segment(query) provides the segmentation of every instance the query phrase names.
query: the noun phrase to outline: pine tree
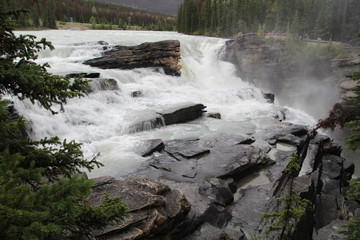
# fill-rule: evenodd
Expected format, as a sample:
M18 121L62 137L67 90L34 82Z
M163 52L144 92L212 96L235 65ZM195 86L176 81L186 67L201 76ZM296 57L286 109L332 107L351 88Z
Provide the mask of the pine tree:
M56 105L62 110L67 99L84 96L87 86L87 81L76 79L72 82L67 78L49 74L46 70L46 65L39 65L34 62L39 51L44 48L53 48L51 44L44 39L38 41L34 36L28 35L15 36L10 23L19 13L12 14L0 11L0 37L1 41L0 50L0 146L0 239L14 240L23 239L44 239L48 240L59 239L90 239L92 230L102 228L121 219L128 209L121 203L121 198L110 199L105 195L105 201L100 206L91 206L87 201L91 188L92 181L87 180L80 175L82 169L91 170L102 164L95 159L88 161L84 159L79 144L72 141L61 141L56 137L35 141L25 138L20 134L25 122L22 117L11 117L8 108L8 102L2 99L3 94L9 94L24 99L28 99L35 104L39 104L54 113L58 112Z

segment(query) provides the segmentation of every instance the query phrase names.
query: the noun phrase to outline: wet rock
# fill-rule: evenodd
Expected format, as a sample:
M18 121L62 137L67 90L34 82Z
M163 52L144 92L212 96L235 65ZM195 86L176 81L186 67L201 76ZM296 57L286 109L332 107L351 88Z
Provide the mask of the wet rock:
M199 142L200 146L208 148L220 147L225 146L231 146L241 144L251 144L255 142L255 140L253 136L247 135L233 135L220 133L216 133L218 134L209 135L200 139Z
M264 98L265 98L268 103L274 103L275 99L275 94L271 93L263 93Z
M198 118L201 117L206 107L202 104L185 103L180 105L179 105L165 110L158 113L159 114L163 117L165 124L165 125L169 125L174 124L187 122Z
M332 156L328 156L323 159L322 164L323 169L322 171L323 175L324 175L331 179L340 179L340 178L342 174L342 169L343 159L336 156L330 155Z
M352 175L353 175L355 170L355 166L354 163L344 160L346 161L343 161L343 177L342 181L344 186L346 186L348 185L348 181L352 179Z
M280 211L284 204L276 198L286 195L289 190L290 177L284 171L290 160L292 152L297 152L299 156L299 164L303 165L299 176L294 178L293 187L295 194L310 201L318 211L315 216L312 208L307 208L293 229L294 239L299 240L311 240L315 227L329 223L321 222L315 226L318 217L332 220L337 218L342 197L342 188L346 171L351 175L353 168L351 164L346 164L342 158L324 153L323 148L331 140L324 136L315 137L309 134L308 127L286 123L276 122L273 128L261 130L252 135L242 135L218 133L193 138L173 140L164 142L164 150L155 154L138 170L134 176L157 179L173 188L178 188L185 194L192 207L186 218L173 230L168 234L175 239L216 239L224 237L235 237L251 239L257 233L266 238L262 235L269 225L260 220L261 213ZM287 144L293 147L291 151L285 151L268 144L272 140L276 145ZM278 234L274 233L265 239L278 239ZM212 233L214 237L207 236L206 229ZM327 204L331 204L332 208L327 213ZM352 211L356 211L357 206L353 205Z
M128 127L128 131L129 133L133 133L150 130L160 127L165 125L163 119L160 115L156 114L149 119L144 120L137 122L136 122L132 125Z
M155 152L158 152L164 149L164 144L162 140L160 139L153 139L145 141L143 145L139 151L138 149L139 154L144 157L150 156L151 155Z
M137 46L118 46L111 50L104 53L102 57L97 58L84 62L84 64L105 69L128 69L152 67L162 67L167 75L179 76L181 75L179 62L180 58L180 42L176 40L166 40L168 41L163 41L151 43L144 43Z
M174 156L178 156L189 159L192 158L200 158L204 156L205 155L210 153L210 149L202 147L198 144L199 139L182 139L184 140L179 140L167 141L166 143L166 147L165 151L173 155Z
M97 205L102 202L104 193L108 193L110 198L121 196L123 197L123 202L128 206L129 210L128 215L116 225L107 227L103 230L94 231L93 235L98 238L105 236L109 239L131 239L149 237L160 234L164 231L174 228L180 222L185 218L190 209L190 205L181 191L171 188L164 184L148 179L141 178L124 180L125 181L116 180L108 177L96 179L89 201L92 205Z
M232 217L231 213L223 207L212 203L208 209L206 210L202 216L204 220L202 221L210 223L212 226L216 227L221 228L227 225L228 222Z
M331 141L330 141L326 143L324 143L324 147L323 148L324 154L339 156L340 156L342 151L342 147L338 144L335 143Z
M131 92L131 97L136 98L143 97L143 92L139 90Z
M212 199L218 204L224 206L224 207L231 204L234 200L234 197L228 181L216 178L214 178L204 182L204 183L200 185L199 189L199 193L200 195L208 197Z
M73 72L69 73L63 73L59 75L63 75L70 78L75 78L79 77L88 78L98 78L100 77L100 73L96 72Z
M111 90L115 91L116 90L120 90L116 80L114 79L105 79L100 78L92 80L89 84L89 92L103 91L107 90Z
M246 236L246 239L252 239L253 235L257 232L261 219L260 221L261 214L266 212L267 204L269 200L269 192L271 188L271 184L262 185L245 189L239 189L237 195L237 199L233 205L230 208L233 217L228 224L242 229Z
M304 144L304 140L292 134L285 134L284 132L284 134L279 137L278 136L277 142L287 143L288 144L296 146L300 146L300 145Z

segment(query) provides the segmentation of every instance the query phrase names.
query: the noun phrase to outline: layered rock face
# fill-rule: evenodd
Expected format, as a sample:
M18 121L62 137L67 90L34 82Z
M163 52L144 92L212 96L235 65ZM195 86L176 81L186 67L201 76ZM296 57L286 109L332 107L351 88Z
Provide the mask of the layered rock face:
M150 179L132 179L124 181L120 181L110 177L101 177L96 179L93 188L93 192L89 200L91 204L96 205L102 202L105 193L109 193L110 198L119 196L123 196L123 201L129 209L129 212L121 222L115 225L106 228L102 230L94 231L93 234L97 239L123 239L139 239L150 238L155 239L159 236L175 226L185 218L190 209L190 205L181 191L174 189L170 189L168 186Z
M179 64L180 56L180 42L176 40L169 40L150 43L144 43L137 46L116 46L111 50L104 53L102 57L86 61L84 64L104 69L112 69L116 68L121 69L148 68L146 67L162 67L167 75L179 76L181 75L180 70L181 68Z
M220 134L198 138L173 140L164 142L160 139L148 140L139 154L150 157L136 172L129 175L127 180L121 181L105 178L96 180L92 202L98 202L104 191L109 192L111 196L123 195L130 208L130 215L118 225L97 234L112 239L187 239L191 240L250 239L254 236L261 236L265 239L278 239L281 232L265 233L272 222L261 221L261 213L269 213L283 210L283 204L277 198L286 195L290 182L290 177L284 170L287 166L293 152L298 153L301 169L293 180L293 188L296 195L311 202L313 207L307 208L301 218L293 222L292 239L304 240L333 238L340 235L331 227L340 222L341 215L353 216L360 207L354 202L344 200L347 183L354 170L354 165L340 157L341 149L326 136L313 134L305 126L274 122L272 127L250 135Z

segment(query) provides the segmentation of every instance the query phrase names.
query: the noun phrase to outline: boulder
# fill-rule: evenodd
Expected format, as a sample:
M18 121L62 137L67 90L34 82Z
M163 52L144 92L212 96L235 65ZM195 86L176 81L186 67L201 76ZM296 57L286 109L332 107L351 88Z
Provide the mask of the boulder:
M137 90L132 92L131 93L131 97L136 98L143 97L143 92L139 90Z
M178 105L157 113L159 114L163 117L165 124L165 125L169 125L178 123L182 123L193 120L202 116L203 112L206 107L202 104L185 103Z
M101 238L106 236L107 239L134 239L154 236L158 236L176 227L178 223L185 219L190 209L190 205L181 190L173 189L166 185L150 179L139 178L133 179L129 179L122 181L109 177L102 177L93 180L95 181L92 193L89 199L90 204L97 205L101 203L104 199L103 194L108 193L110 198L121 196L123 197L123 202L129 207L129 212L124 219L115 225L106 228L102 230L97 230L92 233L97 238Z
M263 97L265 98L268 103L274 103L275 99L275 94L271 93L263 93Z
M181 76L179 63L180 57L180 42L176 40L167 40L163 41L150 43L144 43L137 46L117 46L113 49L104 53L102 57L97 58L86 61L84 64L104 69L132 69L137 68L158 67L162 67L166 75Z

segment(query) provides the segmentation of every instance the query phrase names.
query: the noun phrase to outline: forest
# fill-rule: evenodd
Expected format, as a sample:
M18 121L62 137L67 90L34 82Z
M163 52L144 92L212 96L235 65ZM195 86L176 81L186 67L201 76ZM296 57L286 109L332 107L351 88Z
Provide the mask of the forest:
M41 28L39 27L55 29L57 20L63 23L70 22L91 23L92 29L127 29L131 26L138 26L142 29L149 30L174 30L175 24L175 17L165 14L151 13L145 10L121 4L105 2L100 2L89 0L40 0L36 1L32 0L0 0L0 6L3 11L11 11L20 9L24 9L30 11L26 14L21 16L16 22L17 28Z
M266 0L185 0L178 9L177 22L177 28L179 32L190 34L198 34L214 36L222 36L229 37L239 32L248 33L252 32L278 34L290 33L299 37L306 36L307 38L340 41L348 42L356 38L356 34L360 31L360 0L274 0L270 1Z

